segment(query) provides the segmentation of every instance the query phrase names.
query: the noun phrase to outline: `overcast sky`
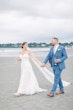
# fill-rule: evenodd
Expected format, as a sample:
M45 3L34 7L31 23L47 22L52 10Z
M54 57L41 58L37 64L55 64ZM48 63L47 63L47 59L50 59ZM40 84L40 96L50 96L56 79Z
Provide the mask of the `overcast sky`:
M73 0L0 0L0 43L18 42L24 42L22 41L33 42L50 42L52 37L57 37L61 40L59 41L62 42L73 41Z

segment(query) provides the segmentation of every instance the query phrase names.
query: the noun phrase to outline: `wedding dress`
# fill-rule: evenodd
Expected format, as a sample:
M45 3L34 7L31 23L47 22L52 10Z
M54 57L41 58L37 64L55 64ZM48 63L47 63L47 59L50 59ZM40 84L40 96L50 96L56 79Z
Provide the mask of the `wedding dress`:
M32 66L30 62L30 57L27 53L23 55L20 55L21 61L21 76L19 86L17 93L23 94L30 95L40 92L46 91L48 90L42 89L40 88L38 82L34 73L33 70Z
M49 82L53 84L54 80L53 82L54 78L53 72L52 74L46 67L43 68L38 65L40 64L37 64L27 53L23 55L20 54L21 62L21 75L20 80L19 87L17 92L21 94L31 95L39 92L47 91L47 90L40 88L37 80L33 70L32 66L30 62L30 57L34 63L34 64L40 71L41 72L42 72L45 77ZM67 86L71 84L69 82L63 81L64 86Z

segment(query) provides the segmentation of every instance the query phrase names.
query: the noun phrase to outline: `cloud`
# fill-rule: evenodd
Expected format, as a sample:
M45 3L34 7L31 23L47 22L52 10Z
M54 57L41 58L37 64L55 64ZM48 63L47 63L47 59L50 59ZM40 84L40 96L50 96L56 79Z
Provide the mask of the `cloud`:
M72 15L73 11L73 4L72 6L73 2L72 0L54 0L56 1L52 0L2 0L0 4L0 10L15 10L20 11L20 9L23 13L21 14L35 16L39 16L51 18L73 18L73 13Z
M22 0L3 0L1 1L0 2L0 40L1 38L0 42L22 42L23 40L30 41L45 42L50 41L50 39L54 36L58 36L61 40L62 41L71 41L73 36L73 7L72 5L73 1L71 0L54 0L56 1L50 0L26 0L28 1ZM6 39L3 38L7 37L6 38Z

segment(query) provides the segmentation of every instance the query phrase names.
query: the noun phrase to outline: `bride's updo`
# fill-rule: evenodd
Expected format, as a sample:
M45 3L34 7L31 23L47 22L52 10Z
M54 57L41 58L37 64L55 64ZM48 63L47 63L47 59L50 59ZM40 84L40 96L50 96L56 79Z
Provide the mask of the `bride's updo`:
M26 42L23 42L21 45L21 47L22 49L24 45L28 43Z

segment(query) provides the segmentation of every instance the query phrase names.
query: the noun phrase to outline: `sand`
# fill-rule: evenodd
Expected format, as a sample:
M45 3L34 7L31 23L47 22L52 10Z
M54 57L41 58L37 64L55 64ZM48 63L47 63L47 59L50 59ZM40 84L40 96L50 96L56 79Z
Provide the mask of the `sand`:
M39 72L36 67L34 67L33 63L32 63L34 71L35 71L35 74L39 82L40 87L43 88L48 89L48 92L45 92L37 94L30 96L24 96L26 95L19 97L14 97L13 94L17 90L19 82L21 70L20 72L20 63L16 63L15 58L16 57L0 57L0 110L72 110L73 108L73 84L69 85L71 86L65 87L65 94L63 95L55 95L55 97L51 98L50 99L47 95L47 93L50 92L51 87L52 89L52 84L47 81L43 76L42 73ZM69 57L66 61L66 68L63 72L62 75L63 79L69 82L73 83L73 57ZM49 64L47 64L47 67L51 72L52 70ZM43 61L44 57L39 57L37 58L41 61Z

